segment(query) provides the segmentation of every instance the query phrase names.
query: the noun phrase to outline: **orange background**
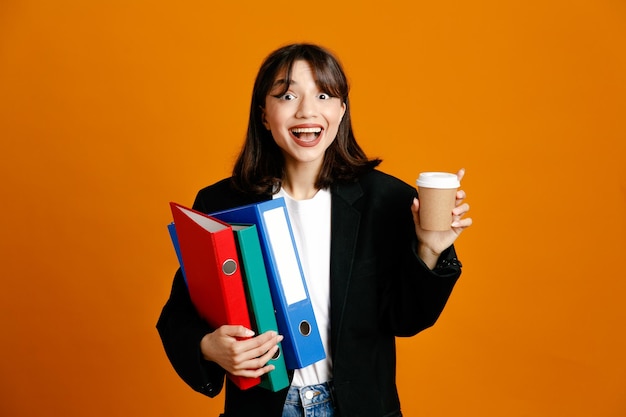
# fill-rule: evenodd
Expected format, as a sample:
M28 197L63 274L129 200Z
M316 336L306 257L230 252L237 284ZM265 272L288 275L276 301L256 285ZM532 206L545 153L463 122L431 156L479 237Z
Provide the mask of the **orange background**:
M210 400L192 391L179 379L167 361L154 325L167 296L176 262L165 227L170 218L168 201L191 204L198 189L227 175L244 134L253 79L262 59L274 48L293 41L312 41L329 47L342 59L352 84L353 118L358 139L370 155L384 158L382 169L412 184L419 171L468 169L464 182L475 223L457 242L465 272L438 324L414 338L399 340L399 387L406 416L626 416L626 275L625 271L626 193L626 3L620 0L381 2L318 1L314 3L260 2L155 1L3 0L0 4L1 261L0 320L0 416L217 416L223 399Z

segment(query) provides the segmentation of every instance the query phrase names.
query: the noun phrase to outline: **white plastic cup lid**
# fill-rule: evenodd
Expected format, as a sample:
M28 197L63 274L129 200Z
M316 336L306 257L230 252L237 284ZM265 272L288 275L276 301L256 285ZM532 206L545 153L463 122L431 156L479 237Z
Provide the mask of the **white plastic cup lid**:
M460 185L457 175L449 173L439 172L424 172L420 173L419 177L416 182L418 187L429 188L447 189L451 189L458 188Z

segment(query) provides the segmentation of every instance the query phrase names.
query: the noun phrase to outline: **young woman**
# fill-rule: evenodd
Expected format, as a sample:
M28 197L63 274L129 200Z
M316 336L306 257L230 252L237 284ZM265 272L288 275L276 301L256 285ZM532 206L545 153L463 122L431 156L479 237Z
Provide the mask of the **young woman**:
M279 49L269 55L261 66L254 85L246 140L230 177L201 190L196 197L194 209L208 213L279 197L285 197L316 318L327 354L327 359L291 373L291 388L276 393L259 387L241 391L226 378L225 416L322 416L365 417L402 416L395 381L395 337L413 335L433 325L439 316L461 272L453 244L461 232L471 225L471 218L463 218L469 209L463 191L458 191L451 230L439 232L422 230L419 221L419 202L415 188L376 169L381 160L368 159L356 141L352 129L346 76L337 59L325 49L312 44L292 44ZM253 336L252 330L236 326L211 328L196 314L180 271L175 276L170 297L163 309L157 325L166 352L177 373L194 389L212 398L222 390L225 373L255 377L271 371L272 367L266 364L276 351L282 336L269 332L243 340L237 338Z

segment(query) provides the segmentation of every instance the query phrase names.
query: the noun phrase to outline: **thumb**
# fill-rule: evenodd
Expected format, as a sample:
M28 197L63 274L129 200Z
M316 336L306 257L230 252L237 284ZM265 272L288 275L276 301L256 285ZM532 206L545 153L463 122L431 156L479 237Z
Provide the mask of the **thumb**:
M419 213L418 215L419 209L419 200L416 198L413 199L413 203L411 206L411 210L413 215L414 221L417 224L419 224Z

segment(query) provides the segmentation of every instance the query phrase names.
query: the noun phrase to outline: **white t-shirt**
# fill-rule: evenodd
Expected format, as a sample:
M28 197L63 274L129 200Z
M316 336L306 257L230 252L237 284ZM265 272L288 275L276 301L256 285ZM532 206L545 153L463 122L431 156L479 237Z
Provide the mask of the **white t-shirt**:
M319 190L313 198L306 200L295 200L282 189L273 198L284 197L293 231L299 256L302 266L309 295L313 306L315 317L319 330L326 354L326 359L317 362L304 368L295 370L292 385L297 386L303 386L323 383L332 379L332 365L329 348L330 328L329 316L330 312L330 259L331 195L328 190Z

